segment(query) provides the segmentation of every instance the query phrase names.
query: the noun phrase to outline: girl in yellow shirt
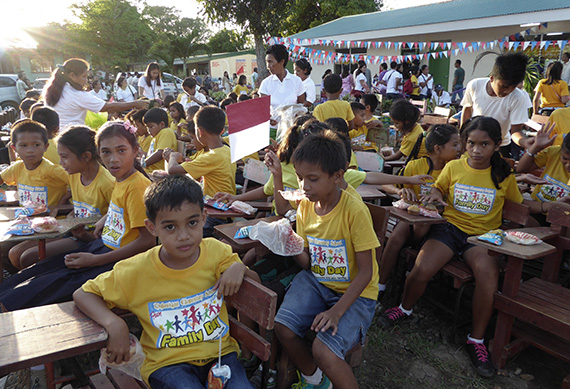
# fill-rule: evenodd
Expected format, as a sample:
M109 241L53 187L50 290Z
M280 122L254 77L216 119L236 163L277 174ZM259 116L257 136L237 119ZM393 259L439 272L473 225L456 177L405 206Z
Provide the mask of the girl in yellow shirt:
M246 84L247 80L246 76L242 74L239 78L238 82L235 87L234 86L233 92L237 94L238 96L242 94L247 94L249 93L249 89Z
M178 102L174 102L169 105L169 114L172 119L172 123L170 125L170 129L176 134L178 139L182 134L182 132L186 132L185 129L187 123L186 118L186 114L182 105Z
M419 158L428 155L425 145L425 139L423 139L423 131L418 122L420 118L420 112L413 104L406 100L401 99L394 102L390 108L390 116L398 132L403 135L400 148L397 152L384 156L384 160L389 161L394 161L405 157L409 160ZM415 146L419 136L422 136L422 142L418 145L417 152Z

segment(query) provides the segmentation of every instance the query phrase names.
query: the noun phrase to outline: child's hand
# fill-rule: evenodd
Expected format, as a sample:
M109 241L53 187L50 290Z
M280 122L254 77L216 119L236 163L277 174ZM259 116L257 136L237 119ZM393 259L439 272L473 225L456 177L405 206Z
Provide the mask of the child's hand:
M317 332L324 332L331 328L332 328L332 333L333 337L337 332L338 328L338 323L340 319L340 315L337 315L334 310L334 305L332 308L326 311L319 313L315 318L311 326L311 330Z
M276 154L272 151L268 151L265 156L264 161L269 170L274 176L275 177L280 177L282 174L282 169L280 161Z
M417 199L415 192L411 189L407 188L402 188L398 193L401 198L407 201L415 202Z
M101 238L102 234L102 231L104 227L106 219L106 216L103 217L95 223L95 228L93 232L93 235L97 238Z
M242 263L233 263L227 270L223 272L221 276L217 281L214 287L214 290L218 290L217 297L221 299L221 296L230 296L236 293L239 289L243 280L246 268Z
M362 146L357 145L353 145L352 148L353 151L364 151L364 147Z
M409 182L406 184L411 185L418 185L418 186L422 184L426 181L429 180L433 180L433 177L429 175L425 174L427 175L417 175L409 177Z
M108 334L108 339L106 349L106 356L107 362L119 364L130 360L130 341L128 328L124 320L118 317L118 320L114 320L111 324L106 327Z
M236 200L235 196L228 193L221 192L217 192L213 197L214 200L217 201L224 202L230 205Z
M81 252L79 253L73 253L65 255L65 264L68 268L73 269L77 269L95 266L97 265L96 260L97 256L94 254L86 252Z
M534 138L534 142L529 147L529 152L535 154L549 146L553 143L557 136L557 135L550 137L555 126L555 123L548 124L544 124L540 130L539 130Z
M183 163L184 161L184 157L181 153L177 152L171 150L171 152L168 159L173 158L175 159L177 163ZM164 156L164 152L163 150L163 154ZM169 160L166 161L169 162Z
M523 174L521 178L522 178L522 182L532 185L545 185L550 183L546 180L529 173L530 174Z
M447 206L448 204L443 201L443 197L441 192L436 188L432 188L430 194L425 195L420 198L421 203L438 203L442 205Z
M95 239L95 236L90 232L85 230L85 226L83 225L79 225L77 226L71 230L72 235L76 238L84 242L89 242Z
M163 151L162 156L165 161L169 162L171 155L173 152L173 150L169 148L164 148ZM177 138L178 140L178 136L177 134Z

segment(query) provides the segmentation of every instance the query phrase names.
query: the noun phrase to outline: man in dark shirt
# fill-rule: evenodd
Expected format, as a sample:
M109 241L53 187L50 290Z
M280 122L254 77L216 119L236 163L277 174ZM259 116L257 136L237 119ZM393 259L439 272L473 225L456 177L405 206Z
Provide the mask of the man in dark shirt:
M454 65L455 66L454 77L452 88L453 91L463 89L463 85L465 76L465 72L463 68L461 68L461 60L457 59ZM457 93L452 96L452 100L455 101L457 100L461 101L463 97L463 91Z

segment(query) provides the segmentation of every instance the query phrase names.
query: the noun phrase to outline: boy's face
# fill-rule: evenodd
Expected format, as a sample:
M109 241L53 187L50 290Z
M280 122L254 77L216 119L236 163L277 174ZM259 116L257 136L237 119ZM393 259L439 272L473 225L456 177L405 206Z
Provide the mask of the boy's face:
M185 93L191 96L194 96L196 92L196 87L191 88L186 86L183 86L183 91L184 89Z
M516 85L510 85L503 81L496 78L492 76L490 76L490 84L493 91L496 96L501 97L505 97L514 91L516 87Z
M357 128L362 126L363 124L364 126L366 112L363 110L359 110L354 112L355 117L353 120L354 126Z
M343 175L343 171L336 172L331 176L321 168L318 164L314 164L306 162L297 162L295 166L296 173L299 184L299 188L305 192L305 196L312 202L316 202L326 200L339 184Z
M145 123L145 124L149 132L153 137L157 135L165 126L165 123L163 122L157 123L149 122Z
M148 131L147 128L142 121L136 120L135 121L135 125L137 129L137 135L140 136L148 135Z
M195 134L191 133L189 133L189 136L191 140L191 143L196 151L198 151L204 149L204 145L198 140Z
M43 156L47 149L48 145L44 141L41 135L42 134L25 132L18 134L17 139L14 145L15 150L28 169L34 169L41 163Z
M179 209L163 209L157 212L156 219L154 223L149 220L145 220L145 224L150 233L155 237L159 237L163 246L159 255L162 262L167 266L173 268L185 268L190 266L196 262L200 254L200 250L199 246L202 240L203 234L202 230L206 219L206 214L202 212L197 204L184 201Z

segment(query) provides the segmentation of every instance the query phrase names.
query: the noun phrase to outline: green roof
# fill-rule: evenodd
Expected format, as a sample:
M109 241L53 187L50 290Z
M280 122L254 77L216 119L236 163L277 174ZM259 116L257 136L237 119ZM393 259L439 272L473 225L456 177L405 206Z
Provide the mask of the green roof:
M204 62L217 59L221 59L249 54L255 55L255 50L248 50L246 51L230 52L199 55L193 56L188 59L187 63L195 63Z
M433 24L510 15L562 9L567 9L569 14L568 18L570 21L570 0L456 0L446 2L387 11L383 11L343 17L291 36L290 38L304 39L323 38L340 35L398 28ZM535 22L548 22L548 20L538 20Z

